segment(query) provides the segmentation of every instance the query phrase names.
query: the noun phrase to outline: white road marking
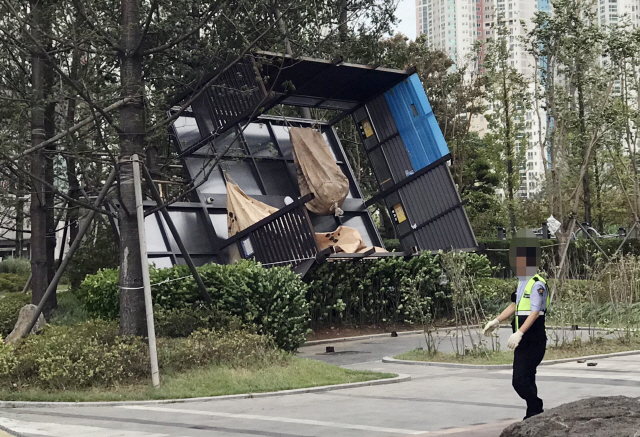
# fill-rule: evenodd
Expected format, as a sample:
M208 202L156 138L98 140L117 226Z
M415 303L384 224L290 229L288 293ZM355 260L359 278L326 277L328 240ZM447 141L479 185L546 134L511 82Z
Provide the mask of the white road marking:
M236 419L268 421L285 423L289 423L347 429L378 432L407 435L416 435L425 433L428 431L421 431L405 429L389 428L371 426L314 420L271 416L265 416L245 414L238 414L219 412L203 411L153 406L119 406L118 408L136 410L153 411L169 413L188 414L217 417Z
M45 422L31 422L0 417L0 425L15 432L25 434L55 437L169 437L169 434L163 434L98 427L90 426Z

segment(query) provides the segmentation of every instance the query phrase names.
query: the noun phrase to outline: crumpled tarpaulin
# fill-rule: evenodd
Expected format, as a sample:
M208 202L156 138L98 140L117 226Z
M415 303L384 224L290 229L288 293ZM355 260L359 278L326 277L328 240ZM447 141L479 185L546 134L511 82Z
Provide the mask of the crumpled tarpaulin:
M339 217L344 213L340 208L349 193L349 181L337 164L325 140L320 132L310 128L300 128L292 127L289 132L300 191L302 196L313 192L315 198L306 204L307 208L314 213L321 215L334 214Z
M345 226L340 226L334 232L320 233L316 233L316 241L318 245L318 250L321 251L333 245L337 252L352 253L363 253L371 248L367 247L359 231L353 228ZM376 252L387 252L383 249L375 246Z
M227 182L227 210L228 236L230 237L272 214L278 211L278 209L256 200L245 194L235 182L228 176L226 176Z

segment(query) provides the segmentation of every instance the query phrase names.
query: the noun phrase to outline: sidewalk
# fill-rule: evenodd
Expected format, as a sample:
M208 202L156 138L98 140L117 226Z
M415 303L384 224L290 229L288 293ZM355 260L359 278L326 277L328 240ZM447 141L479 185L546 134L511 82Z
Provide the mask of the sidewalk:
M509 421L503 421L491 424L487 424L472 426L461 428L454 428L418 435L418 437L494 437L498 437L503 430L511 424L517 422L517 420L511 420Z

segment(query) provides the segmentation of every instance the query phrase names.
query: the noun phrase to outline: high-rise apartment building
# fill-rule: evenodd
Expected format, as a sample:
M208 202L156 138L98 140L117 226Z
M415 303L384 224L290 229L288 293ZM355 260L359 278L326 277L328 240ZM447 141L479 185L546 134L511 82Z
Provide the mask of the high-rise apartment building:
M444 51L457 62L464 62L465 56L471 52L477 40L484 42L494 36L497 17L502 17L508 32L509 64L531 81L532 94L535 86L534 76L537 72L534 58L527 53L521 40L532 26L532 20L537 11L550 11L550 0L416 0L417 16L417 32L426 34L431 47ZM519 139L517 148L526 147L524 167L520 171L521 182L518 193L522 197L530 197L539 192L539 182L544 173L542 154L539 145L539 132L545 129L546 119L543 113L539 118L533 109L521 115L525 118L528 139ZM488 126L485 118L481 116L472 121L472 129L482 135L487 131ZM484 59L484 52L481 52L479 62L481 66Z
M613 25L618 24L624 21L627 21L636 27L640 27L640 0L598 0L596 4L598 16L599 25Z

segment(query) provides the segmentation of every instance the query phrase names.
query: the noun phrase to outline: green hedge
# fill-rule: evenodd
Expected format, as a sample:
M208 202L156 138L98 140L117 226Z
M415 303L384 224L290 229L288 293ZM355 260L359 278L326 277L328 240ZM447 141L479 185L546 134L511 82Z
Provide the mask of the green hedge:
M278 346L285 350L294 350L304 342L307 327L308 307L305 297L307 286L289 267L277 267L266 269L253 261L242 261L233 265L210 264L197 268L218 311L235 316L247 325L254 325L259 333L271 335ZM166 310L192 307L199 303L198 288L186 266L175 266L169 269L150 269L153 300L155 304ZM101 270L97 274L87 276L77 291L77 295L92 315L108 319L117 319L119 315L118 270Z
M304 279L310 284L307 296L310 305L311 327L316 328L327 325L366 325L386 323L422 323L434 316L439 317L448 315L450 307L450 290L448 285L440 285L442 270L439 255L423 254L417 257L403 258L393 257L353 262L326 263L310 271ZM490 277L492 272L489 261L485 256L474 254L464 254L465 270L468 274L478 277Z
M0 292L5 293L13 293L22 291L28 279L28 275L26 276L20 274L12 273L0 273Z
M567 256L569 276L575 279L590 279L590 274L602 262L604 257L593 242L588 239L579 239L570 241ZM511 277L508 255L510 240L479 240L488 250L482 252L490 261L493 266L497 267L501 277ZM541 270L551 277L553 273L553 264L559 262L559 248L557 240L539 240L542 250L542 259ZM598 244L609 257L616 251L623 241L613 237L612 239L599 239ZM618 254L627 254L640 255L640 240L628 238Z

